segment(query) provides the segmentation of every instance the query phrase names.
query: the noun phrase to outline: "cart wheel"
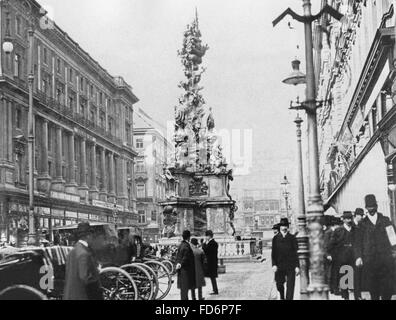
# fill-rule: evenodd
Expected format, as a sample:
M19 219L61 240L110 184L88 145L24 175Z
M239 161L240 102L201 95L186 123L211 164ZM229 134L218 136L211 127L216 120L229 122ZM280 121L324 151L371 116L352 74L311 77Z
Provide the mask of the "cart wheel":
M172 262L168 260L162 260L161 263L165 265L167 268L170 275L173 275L175 270L174 270L175 268Z
M155 261L147 261L149 262L145 262L145 264L152 268L156 273L158 280L159 288L159 292L156 298L156 300L161 300L165 298L168 294L171 288L172 284L172 277L168 271L167 267L163 264L161 262Z
M115 267L109 267L100 270L100 278L104 295L104 300L138 300L139 294L137 287L133 279L127 272L122 269Z
M120 267L122 269L126 271L133 279L136 284L138 291L140 299L145 300L152 300L153 298L155 288L153 278L149 272L146 268L136 264L128 264Z
M16 285L7 288L0 292L0 300L48 300L48 298L42 293L36 289L32 287L24 285Z

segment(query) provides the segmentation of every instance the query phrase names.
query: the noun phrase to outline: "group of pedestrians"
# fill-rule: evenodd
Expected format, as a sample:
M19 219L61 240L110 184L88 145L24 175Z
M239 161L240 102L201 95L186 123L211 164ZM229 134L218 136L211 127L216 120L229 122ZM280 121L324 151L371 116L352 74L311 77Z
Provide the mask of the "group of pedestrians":
M196 301L196 289L198 292L198 300L204 300L202 289L206 284L205 277L210 278L213 291L210 295L218 295L217 279L218 275L218 245L213 236L213 232L209 230L205 232L206 240L200 244L197 238L191 238L191 234L189 230L185 230L182 235L183 239L178 248L176 257L177 281L177 285L181 295L181 300L189 300L188 293L191 292L191 299Z
M369 291L371 300L390 300L395 290L395 258L396 240L395 229L389 218L378 212L378 205L375 195L370 194L365 197L366 214L363 208L357 208L354 212L348 211L343 212L341 222L336 218L329 216L324 217L324 244L326 280L330 285L331 292L345 299L349 299L349 291L353 288L355 300L362 300L362 291ZM353 271L353 284L341 280L348 268Z

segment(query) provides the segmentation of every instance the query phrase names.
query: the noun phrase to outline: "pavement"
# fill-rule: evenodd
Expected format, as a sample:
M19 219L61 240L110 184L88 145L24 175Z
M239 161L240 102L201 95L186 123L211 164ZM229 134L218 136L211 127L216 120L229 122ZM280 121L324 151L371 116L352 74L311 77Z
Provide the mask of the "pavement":
M206 300L279 300L279 295L277 291L273 280L274 278L271 262L271 254L270 250L265 250L262 256L266 261L261 262L255 259L250 262L230 263L226 264L226 274L220 274L217 280L219 289L219 295L209 295L212 291L210 279L206 278L206 285L203 289L203 295ZM174 283L170 292L164 300L180 300L180 292L177 288L177 277L175 276ZM296 277L296 282L294 300L300 300L300 278ZM340 296L330 295L329 300L342 300ZM363 293L363 298L370 299L368 294ZM353 300L353 293L351 293L351 300ZM396 300L395 295L392 300Z

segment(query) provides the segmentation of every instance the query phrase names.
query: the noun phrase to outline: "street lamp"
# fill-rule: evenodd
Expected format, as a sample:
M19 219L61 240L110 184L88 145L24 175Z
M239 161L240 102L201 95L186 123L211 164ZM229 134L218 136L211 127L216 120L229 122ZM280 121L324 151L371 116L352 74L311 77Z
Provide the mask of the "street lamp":
M309 231L310 271L311 280L308 289L311 299L315 300L320 299L328 300L328 286L325 279L323 231L321 221L324 209L320 191L319 160L317 124L317 116L316 111L320 104L316 99L316 88L314 68L313 47L312 23L320 18L323 14L327 14L340 21L344 16L329 5L325 5L321 11L316 15L312 15L311 10L311 4L310 0L303 0L303 16L299 15L289 8L282 13L278 18L273 21L273 26L275 26L289 14L292 18L304 24L305 30L306 72L307 73L306 80L307 84L306 89L306 100L299 104L298 108L304 109L307 114L308 146L309 156L309 193L307 214Z
M34 166L35 152L34 145L35 141L34 132L33 97L33 84L34 80L33 59L33 46L34 28L33 13L31 5L27 0L24 4L28 10L29 20L28 34L29 42L28 65L28 74L27 78L28 82L29 102L28 123L28 156L29 178L28 186L29 190L29 228L28 245L37 245L38 240L35 226L34 209ZM11 54L14 48L10 34L9 24L9 16L8 1L4 4L7 6L6 13L6 35L2 47L3 51L7 54Z

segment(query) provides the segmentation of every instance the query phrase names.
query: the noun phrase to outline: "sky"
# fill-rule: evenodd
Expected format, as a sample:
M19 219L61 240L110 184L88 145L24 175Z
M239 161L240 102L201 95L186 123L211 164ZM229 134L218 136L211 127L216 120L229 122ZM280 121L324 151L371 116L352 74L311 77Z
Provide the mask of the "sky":
M292 23L293 29L288 28L287 19L274 28L271 22L288 7L302 14L302 1L290 0L274 1L260 0L93 0L38 0L48 10L51 18L112 75L121 75L133 88L134 93L140 100L137 106L162 123L173 118L173 110L182 91L177 86L183 78L182 66L176 51L182 47L183 33L187 24L192 23L197 7L203 42L208 44L210 48L203 60L203 66L208 69L202 78L202 84L205 88L202 92L208 106L212 107L217 129L234 130L251 130L253 139L252 144L253 163L261 162L261 156L281 160L295 154L295 137L294 112L288 110L293 90L280 82L291 72L291 61L297 54L302 61L304 56L303 29L298 23ZM320 0L313 0L314 10Z

